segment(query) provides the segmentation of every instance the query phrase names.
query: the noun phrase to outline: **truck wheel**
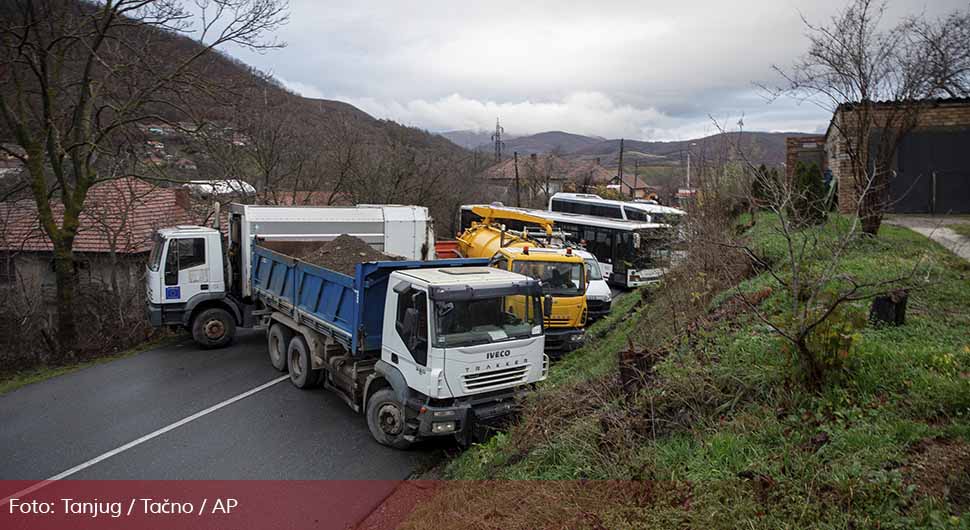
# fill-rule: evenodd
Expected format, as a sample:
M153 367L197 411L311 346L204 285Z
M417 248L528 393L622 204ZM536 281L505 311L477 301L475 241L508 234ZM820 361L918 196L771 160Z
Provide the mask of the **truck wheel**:
M219 308L209 308L196 315L192 322L191 329L193 339L201 346L208 349L224 347L232 341L236 326L234 318L226 310Z
M406 426L404 406L398 400L392 389L386 388L378 391L372 395L367 404L366 417L369 429L373 437L381 444L398 449L408 449L412 443L404 438Z
M321 370L312 370L309 349L303 336L296 335L290 340L287 352L288 366L291 382L297 387L303 389L313 388L320 379L320 374Z
M269 358L273 367L282 372L287 371L287 358L288 346L293 334L291 330L280 324L275 323L270 326L267 334Z

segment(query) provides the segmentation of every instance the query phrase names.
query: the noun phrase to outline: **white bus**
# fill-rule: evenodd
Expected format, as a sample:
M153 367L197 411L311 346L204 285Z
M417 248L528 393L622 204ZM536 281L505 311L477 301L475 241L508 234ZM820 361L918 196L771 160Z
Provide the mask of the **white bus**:
M570 213L622 220L648 222L676 225L682 216L687 214L682 210L660 205L653 201L638 200L630 202L604 199L595 194L567 193L560 192L553 195L550 199L548 208L550 212L559 212Z
M633 288L660 280L670 263L675 236L675 231L668 225L653 223L607 219L593 216L510 207L494 204L490 206L525 213L553 221L555 231L564 233L567 241L584 247L587 251L595 256L610 284L625 288ZM477 205L462 205L460 212L460 231L470 227L472 222L482 219L471 210ZM525 226L521 221L504 220L505 227L512 232L534 227Z

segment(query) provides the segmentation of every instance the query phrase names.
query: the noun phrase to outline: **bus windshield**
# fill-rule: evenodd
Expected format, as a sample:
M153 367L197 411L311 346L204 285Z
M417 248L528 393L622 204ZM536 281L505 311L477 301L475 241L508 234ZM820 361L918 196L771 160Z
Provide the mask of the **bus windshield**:
M542 335L542 321L539 297L531 295L513 295L509 296L471 300L441 301L435 302L435 343L440 347L465 346L500 342Z
M518 260L513 263L513 272L528 276L541 281L543 294L563 296L581 296L585 291L583 272L584 265L579 263L539 261L524 261Z

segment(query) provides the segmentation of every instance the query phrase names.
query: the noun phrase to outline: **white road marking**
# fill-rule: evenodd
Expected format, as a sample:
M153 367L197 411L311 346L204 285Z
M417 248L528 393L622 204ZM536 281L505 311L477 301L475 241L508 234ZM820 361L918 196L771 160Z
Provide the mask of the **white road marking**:
M143 436L44 480L0 500L0 509L12 499L17 499L23 496L34 492L46 486L55 481L63 479L77 473L98 463L189 423L277 384L290 378L288 375L284 375L207 408Z

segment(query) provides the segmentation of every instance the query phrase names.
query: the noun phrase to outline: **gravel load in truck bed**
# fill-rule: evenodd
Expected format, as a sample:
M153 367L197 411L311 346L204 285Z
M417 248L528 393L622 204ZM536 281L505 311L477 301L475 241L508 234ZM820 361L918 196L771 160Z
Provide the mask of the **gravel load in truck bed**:
M295 256L304 261L351 276L355 275L355 266L359 263L375 261L396 261L402 258L387 255L376 250L359 238L343 234L331 241L325 242L306 252Z

